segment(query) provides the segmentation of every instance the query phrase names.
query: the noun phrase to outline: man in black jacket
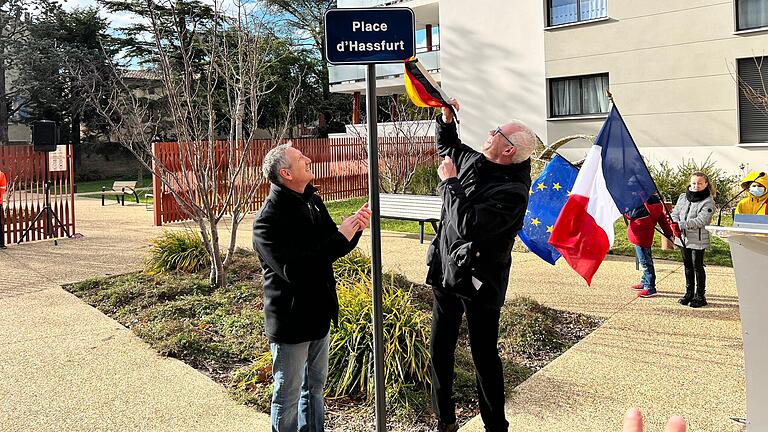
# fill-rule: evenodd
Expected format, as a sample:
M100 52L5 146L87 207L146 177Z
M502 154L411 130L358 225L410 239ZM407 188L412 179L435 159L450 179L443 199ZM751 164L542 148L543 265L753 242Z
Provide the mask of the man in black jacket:
M311 161L298 150L288 144L278 146L267 153L262 166L264 176L272 182L270 192L253 224L253 247L258 253L262 265L263 277L265 325L272 353L274 384L271 411L272 432L323 431L323 392L328 370L329 332L331 321L337 322L339 308L332 265L334 261L350 252L356 245L364 229L369 225L370 211L366 204L337 228L311 182L314 176L309 166Z
M511 264L511 252L516 235L522 227L531 183L529 157L539 139L528 127L517 121L500 126L490 132L479 153L460 142L451 110L443 108L443 114L436 119L436 141L439 154L445 158L437 169L441 182L437 188L443 199L442 222L429 250L427 283L433 286L434 297L431 342L432 374L432 399L438 422L438 431L457 431L454 402L452 398L455 352L462 315L466 313L471 350L476 370L476 381L481 413L486 431L505 431L509 428L504 413L504 389L502 365L497 348L500 313L506 294ZM459 105L454 99L450 101L458 111Z

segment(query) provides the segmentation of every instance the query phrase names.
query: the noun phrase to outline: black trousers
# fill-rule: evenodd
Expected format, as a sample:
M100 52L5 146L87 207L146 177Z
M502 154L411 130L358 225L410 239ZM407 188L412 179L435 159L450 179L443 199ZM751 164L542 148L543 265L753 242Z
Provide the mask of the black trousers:
M684 265L684 270L686 281L686 297L689 298L697 297L704 298L705 294L706 281L706 277L704 269L704 254L705 250L699 249L682 248L682 252Z
M471 351L476 371L476 383L481 415L487 431L508 431L508 425L504 411L504 380L501 360L497 348L500 313L499 309L482 305L478 305L451 294L433 290L434 296L430 352L432 369L432 402L438 421L448 424L456 423L455 404L452 395L454 375L455 353L462 316L466 313Z

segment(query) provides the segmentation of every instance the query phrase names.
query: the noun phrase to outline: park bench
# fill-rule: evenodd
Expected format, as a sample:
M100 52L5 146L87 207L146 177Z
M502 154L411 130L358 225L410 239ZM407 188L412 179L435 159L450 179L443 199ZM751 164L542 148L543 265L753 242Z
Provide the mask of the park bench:
M401 194L380 194L380 214L381 218L395 219L413 221L419 222L420 228L420 242L424 243L424 226L425 222L429 222L437 233L437 223L441 218L442 199L438 196L432 196Z
M125 195L133 195L137 203L139 203L139 199L137 191L139 190L138 185L139 181L115 181L109 190L103 185L101 193L102 206L105 206L105 197L108 195L116 195L118 203L124 206L125 204Z

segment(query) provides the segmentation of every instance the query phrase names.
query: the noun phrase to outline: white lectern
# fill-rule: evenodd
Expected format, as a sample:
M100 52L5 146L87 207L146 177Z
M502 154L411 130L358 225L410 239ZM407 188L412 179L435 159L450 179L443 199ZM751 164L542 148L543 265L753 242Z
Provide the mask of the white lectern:
M768 431L768 365L768 299L768 282L765 277L765 271L768 266L768 224L765 216L755 218L752 214L748 217L736 219L733 227L706 226L706 228L715 234L728 240L734 268L742 326L746 384L747 420L747 432Z

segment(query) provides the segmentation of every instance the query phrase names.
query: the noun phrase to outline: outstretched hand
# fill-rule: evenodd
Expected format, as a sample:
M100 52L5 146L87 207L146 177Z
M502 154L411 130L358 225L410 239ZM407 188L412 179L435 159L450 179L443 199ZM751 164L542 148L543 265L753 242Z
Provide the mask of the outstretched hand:
M632 408L626 412L624 420L622 432L644 432L643 417L641 412L637 408ZM664 432L686 432L686 422L681 416L673 416L668 421L664 429Z

